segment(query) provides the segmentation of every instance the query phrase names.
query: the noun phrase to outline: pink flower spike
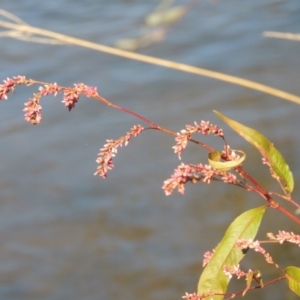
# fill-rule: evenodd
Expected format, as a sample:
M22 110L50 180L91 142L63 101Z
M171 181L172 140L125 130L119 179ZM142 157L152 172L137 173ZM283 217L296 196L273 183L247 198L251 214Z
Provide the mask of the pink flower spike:
M191 135L190 132L189 132L185 130L181 130L180 132L177 132L177 137L176 135L175 141L177 142L176 145L176 146L171 147L174 149L174 153L177 154L178 154L179 159L181 159L181 152L186 148L188 140L189 139Z
M56 83L52 84L46 84L42 87L39 88L39 90L42 96L50 95L54 95L55 96L59 93L61 92L62 88L56 85L58 84Z
M184 296L182 296L183 299L188 300L200 300L201 298L195 293L191 294L187 293L186 292Z
M83 83L76 83L78 84L74 84L74 89L75 87L76 92L80 93L84 93L86 88L86 85Z
M235 266L230 267L224 266L223 269L224 274L230 278L232 278L233 275L237 277L237 279L241 279L239 278L247 276L248 273L243 272L240 268L240 265L238 264Z
M78 101L79 100L79 96L78 92L77 92L72 89L67 89L65 90L64 91L64 95L62 103L66 104L65 105L65 107L67 107L70 112L71 110L71 109L75 107L75 105Z
M207 250L204 254L204 257L202 266L205 267L211 259L215 251L215 250L214 248L212 252L208 251Z
M40 104L39 105L40 95L35 93L34 98L28 100L31 100L25 103L25 107L23 110L25 113L25 119L26 121L31 123L31 124L35 125L40 123L42 119L41 110L42 108Z
M32 83L32 80L27 80L25 76L23 76L17 75L19 76L14 76L13 79L17 85L21 85L24 84L28 85Z
M233 184L237 182L237 179L235 175L231 173L226 173L221 179L224 183Z
M96 96L98 95L97 91L97 87L86 86L85 84L85 94L87 97L91 97Z
M190 166L182 163L180 164L177 169L175 169L173 174L170 179L165 180L163 185L162 188L167 196L172 194L173 190L177 189L179 193L184 194L185 188L184 189L184 184L189 181L192 181L193 177L193 175L191 171L192 170Z
M96 161L99 165L96 172L95 171L94 175L99 175L106 179L107 175L108 170L110 170L114 167L112 158L114 157L118 150L118 147L122 147L123 143L126 146L132 137L135 137L139 135L144 129L141 125L135 125L126 135L116 140L106 140L107 143L101 148L97 158Z
M131 135L135 137L136 137L145 129L140 125L134 125L132 129L131 130Z
M300 246L300 235L297 235L292 232L280 231L279 232L277 236L276 234L276 239L281 245L284 242L288 242L293 243L299 246Z
M248 248L252 249L257 252L264 254L266 253L266 250L260 246L260 242L258 240L254 241L252 239L246 240L248 239L241 239L236 242L236 246L242 249L246 249Z
M12 93L16 84L14 80L9 78L8 78L2 82L4 82L4 84L0 85L0 100L4 99L6 100L8 99L7 94Z

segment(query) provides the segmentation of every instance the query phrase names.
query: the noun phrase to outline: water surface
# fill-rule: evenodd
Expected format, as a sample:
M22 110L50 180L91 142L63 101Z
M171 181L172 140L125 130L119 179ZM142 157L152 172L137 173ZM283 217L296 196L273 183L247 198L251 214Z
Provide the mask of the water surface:
M163 181L169 177L179 162L172 150L174 139L159 132L146 132L125 148L121 148L115 161L115 168L106 180L93 176L96 169L95 157L106 140L124 135L138 120L89 99L82 99L72 112L68 112L57 99L49 97L43 101L43 123L37 127L23 122L22 106L37 87L17 89L9 101L1 102L1 116L0 250L0 299L7 299L142 299L179 299L187 291L195 291L202 264L203 253L215 247L231 220L248 208L265 204L259 198L241 190L219 184L188 186L184 197L176 193L166 198L161 189ZM222 124L211 111L216 109L261 131L273 141L292 167L296 183L295 196L299 191L300 161L297 154L300 144L299 129L299 106L271 96L214 80L129 60L74 46L54 46L30 43L9 39L1 39L1 79L17 75L67 85L79 82L97 86L103 96L120 105L127 107L172 130L179 131L186 124L208 119L215 123ZM202 1L180 22L169 31L164 41L137 52L206 68L257 81L299 95L299 43L295 42L262 38L263 30L300 33L300 5L298 1L250 1L242 3L236 0L216 2ZM144 17L159 1L54 1L43 2L28 0L18 2L2 0L0 7L13 13L32 25L111 46L120 38L129 38L138 34ZM247 151L248 159L244 167L272 190L276 186L260 163L260 158L256 151L224 126L230 145ZM298 231L296 226L278 213L269 211L259 235L262 239L267 231L281 229ZM244 299L283 299L285 293L292 299L284 283L246 295ZM277 248L269 248L285 267L300 255L295 247ZM191 145L182 159L187 162L206 162L206 152ZM244 267L264 269L258 256L252 255ZM266 280L278 274L266 268ZM217 145L213 139L206 138L202 140Z

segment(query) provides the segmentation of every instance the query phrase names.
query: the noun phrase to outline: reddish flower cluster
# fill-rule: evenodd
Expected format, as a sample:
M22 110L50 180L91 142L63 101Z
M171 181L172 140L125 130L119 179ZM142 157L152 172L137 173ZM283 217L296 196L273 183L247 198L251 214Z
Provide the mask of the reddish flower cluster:
M293 243L299 246L300 248L300 235L297 235L292 232L280 231L279 232L277 236L276 234L276 237L273 236L272 240L276 240L281 244L285 242L288 242Z
M45 84L39 88L39 93L33 95L33 98L30 98L28 102L25 103L25 107L23 111L25 112L25 120L33 124L37 124L41 122L42 118L40 100L42 96L52 95L55 96L62 91L64 91L63 101L62 101L69 110L73 109L78 101L81 94L83 94L89 97L93 97L98 96L97 88L88 86L82 83L74 84L74 88L70 88L60 87L55 83L53 84ZM23 76L18 76L11 78L13 79L8 78L2 82L5 84L0 85L0 100L8 98L8 94L14 91L15 85L31 85L38 82L28 79Z
M212 124L208 121L204 121L202 120L199 125L197 122L194 122L195 126L190 125L186 125L187 132L188 131L192 133L202 133L203 135L207 135L212 133L216 135L214 136L218 136L223 137L224 135L223 129L219 129L217 125L214 125Z
M35 125L40 123L42 119L41 111L42 107L41 108L40 102L41 94L34 94L34 97L28 100L31 100L25 103L25 107L23 110L25 113L25 119L26 121L31 123L31 124Z
M185 293L185 295L181 297L186 300L194 300L209 299L208 297L211 297L215 295L215 293L211 291L212 292L208 291L210 292L206 292L198 294L198 295L195 293L189 294L191 293Z
M241 239L236 242L236 247L243 249L249 249L247 248L254 249L256 252L265 253L265 250L260 246L260 242L258 241L254 241L251 239Z
M211 259L215 251L215 250L214 248L212 252L208 251L207 250L204 254L204 257L202 266L205 267Z
M180 160L181 158L181 152L186 148L188 140L191 138L191 133L185 130L181 130L179 134L179 132L177 132L177 135L175 139L176 143L176 146L173 146L174 152L176 155L177 153Z
M57 96L57 94L61 92L62 88L57 85L57 83L53 83L55 84L45 84L44 86L40 87L39 88L40 93L43 97L44 96L50 95Z
M7 78L7 80L3 80L4 84L0 86L0 100L4 99L8 99L7 94L14 91L15 84L14 80Z
M62 103L66 104L65 105L65 107L67 107L69 111L73 108L74 108L76 103L78 102L80 95L80 94L84 94L88 97L96 96L98 95L96 87L91 87L86 85L82 83L77 83L79 84L74 84L74 88L68 88L64 89L64 94Z
M24 84L29 85L32 83L31 81L26 79L24 76L15 76L17 77L13 77L13 79L8 78L2 82L5 84L1 84L0 87L0 100L4 100L3 99L7 100L8 98L8 94L13 92L16 85L19 85Z
M197 165L187 164L181 163L174 172L169 179L165 180L162 188L167 196L172 194L173 190L177 189L179 193L184 194L185 189L184 185L188 182L195 183L201 181L205 183L209 183L213 180L220 180L226 183L233 184L238 184L240 183L237 179L235 175L227 172L215 169L208 165L202 165L201 163Z
M96 172L95 171L94 175L99 175L106 179L107 176L107 172L114 167L112 158L114 157L117 152L118 147L122 147L123 143L126 147L132 137L136 137L145 129L140 125L135 125L131 130L130 132L116 140L107 140L107 144L105 144L98 154L98 157L96 161L99 165Z
M239 279L248 275L248 274L253 271L250 268L247 273L243 272L240 268L240 267L239 263L238 265L231 267L224 266L223 269L224 274L230 278L231 279L233 275L237 277L237 279Z
M80 95L76 90L70 89L65 89L62 103L66 104L65 105L65 107L67 107L70 112L72 108L74 108L76 103L78 102Z
M179 159L181 159L181 152L186 148L188 140L190 139L192 134L195 133L202 133L203 135L207 135L212 133L216 136L223 137L224 135L223 130L219 129L217 125L210 124L210 122L208 121L203 121L203 119L199 125L197 122L194 122L195 126L190 125L186 125L186 130L184 130L184 129L177 133L177 135L175 139L176 143L176 146L171 147L173 148L175 153L178 154Z
M187 293L186 292L184 296L182 296L183 299L188 300L200 300L201 298L195 293L191 294Z
M60 87L55 83L53 84L46 84L43 86L39 87L39 93L32 95L35 97L28 99L31 100L25 103L25 107L23 110L25 113L25 119L26 121L31 123L31 124L35 125L40 123L42 119L41 111L42 107L40 104L40 100L42 96L53 95L55 96L62 91L62 87Z
M253 249L253 250L262 254L263 254L267 263L274 264L273 260L269 253L263 248L260 246L260 242L258 241L254 241L251 239L241 239L236 242L236 247L243 249Z
M267 263L272 264L277 268L279 268L279 266L275 263L274 262L270 254L262 247L261 246L259 241L254 241L251 239L241 239L236 242L236 247L247 250L252 249L257 252L261 253L264 257ZM268 234L268 235L271 240L276 240L283 244L284 241L288 241L294 243L299 244L300 237L295 235L292 233L290 234L286 232L279 231L279 235L276 236L276 237L272 234ZM247 276L248 274L252 273L252 270L248 270L248 272L246 273L240 270L240 268L238 264L237 266L231 267L224 266L223 269L225 275L227 275L230 279L234 274L238 279L241 277Z

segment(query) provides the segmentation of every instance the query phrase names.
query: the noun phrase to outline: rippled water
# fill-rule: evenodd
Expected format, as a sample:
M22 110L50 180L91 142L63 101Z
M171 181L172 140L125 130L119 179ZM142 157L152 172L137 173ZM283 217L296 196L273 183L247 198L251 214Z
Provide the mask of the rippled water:
M97 152L108 138L116 138L126 133L139 120L88 99L82 99L75 110L69 113L62 106L59 99L48 97L43 104L43 124L33 127L23 121L23 104L34 90L20 87L9 100L1 103L0 118L1 158L0 206L0 299L180 299L185 291L194 292L202 266L202 253L215 247L231 220L246 209L264 204L256 196L237 189L219 184L189 186L184 196L176 194L166 198L161 189L162 183L179 163L171 148L174 144L173 138L157 132L146 132L125 148L121 148L115 161L115 168L106 180L93 176ZM261 131L273 141L293 168L296 184L295 195L299 194L300 161L297 154L300 145L299 128L299 106L265 94L214 80L129 60L74 46L54 46L29 43L5 38L1 40L1 79L20 74L31 78L68 85L79 82L97 86L103 96L120 105L127 107L172 130L178 131L187 124L204 119L221 124L211 109L216 109ZM300 1L230 1L218 2L201 1L184 19L169 30L165 40L138 51L145 54L185 63L257 81L299 95L299 42L262 38L263 30L300 33ZM32 25L107 45L111 45L120 39L138 35L144 17L159 1L42 1L24 0L19 2L2 0L0 8L8 10ZM248 159L244 166L268 187L276 187L260 164L259 155L247 144L225 127L230 145L247 151ZM294 299L283 283L248 295L244 299L268 299ZM262 238L272 229L298 230L277 212L269 211L260 234ZM298 248L286 247L283 252L281 247L274 254L285 266L299 256ZM205 162L207 154L192 144L182 159L187 162ZM261 268L262 260L253 254L244 267ZM271 269L264 274L266 281L274 275ZM216 145L213 139L206 138L202 140Z

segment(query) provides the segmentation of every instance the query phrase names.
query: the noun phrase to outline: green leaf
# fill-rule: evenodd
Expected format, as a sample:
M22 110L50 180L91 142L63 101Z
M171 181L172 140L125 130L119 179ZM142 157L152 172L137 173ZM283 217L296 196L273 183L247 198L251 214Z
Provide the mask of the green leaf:
M246 155L243 151L239 150L236 150L237 154L241 154L242 156L236 160L228 161L224 162L220 162L221 156L221 152L217 151L213 151L208 154L208 157L209 165L217 170L226 171L230 170L242 164L246 157Z
M238 239L254 239L260 225L264 213L267 206L262 206L245 212L239 216L231 223L222 240L217 247L214 254L201 275L198 284L198 296L199 294L212 292L220 294L225 294L230 280L229 277L224 274L223 270L223 266L232 267L236 266L241 261L245 255L240 248L235 247ZM205 298L206 299L220 300L224 298L224 296L216 295Z
M283 181L284 189L290 194L293 190L294 186L294 182L293 175L284 159L278 150L274 146L267 138L257 131L249 127L247 127L225 116L219 112L214 110L215 113L227 124L235 131L247 141L257 148L260 152L263 157L267 159L276 175Z
M290 266L285 269L286 275L286 277L288 281L289 287L293 292L299 296L300 296L300 268L294 267L295 266Z

